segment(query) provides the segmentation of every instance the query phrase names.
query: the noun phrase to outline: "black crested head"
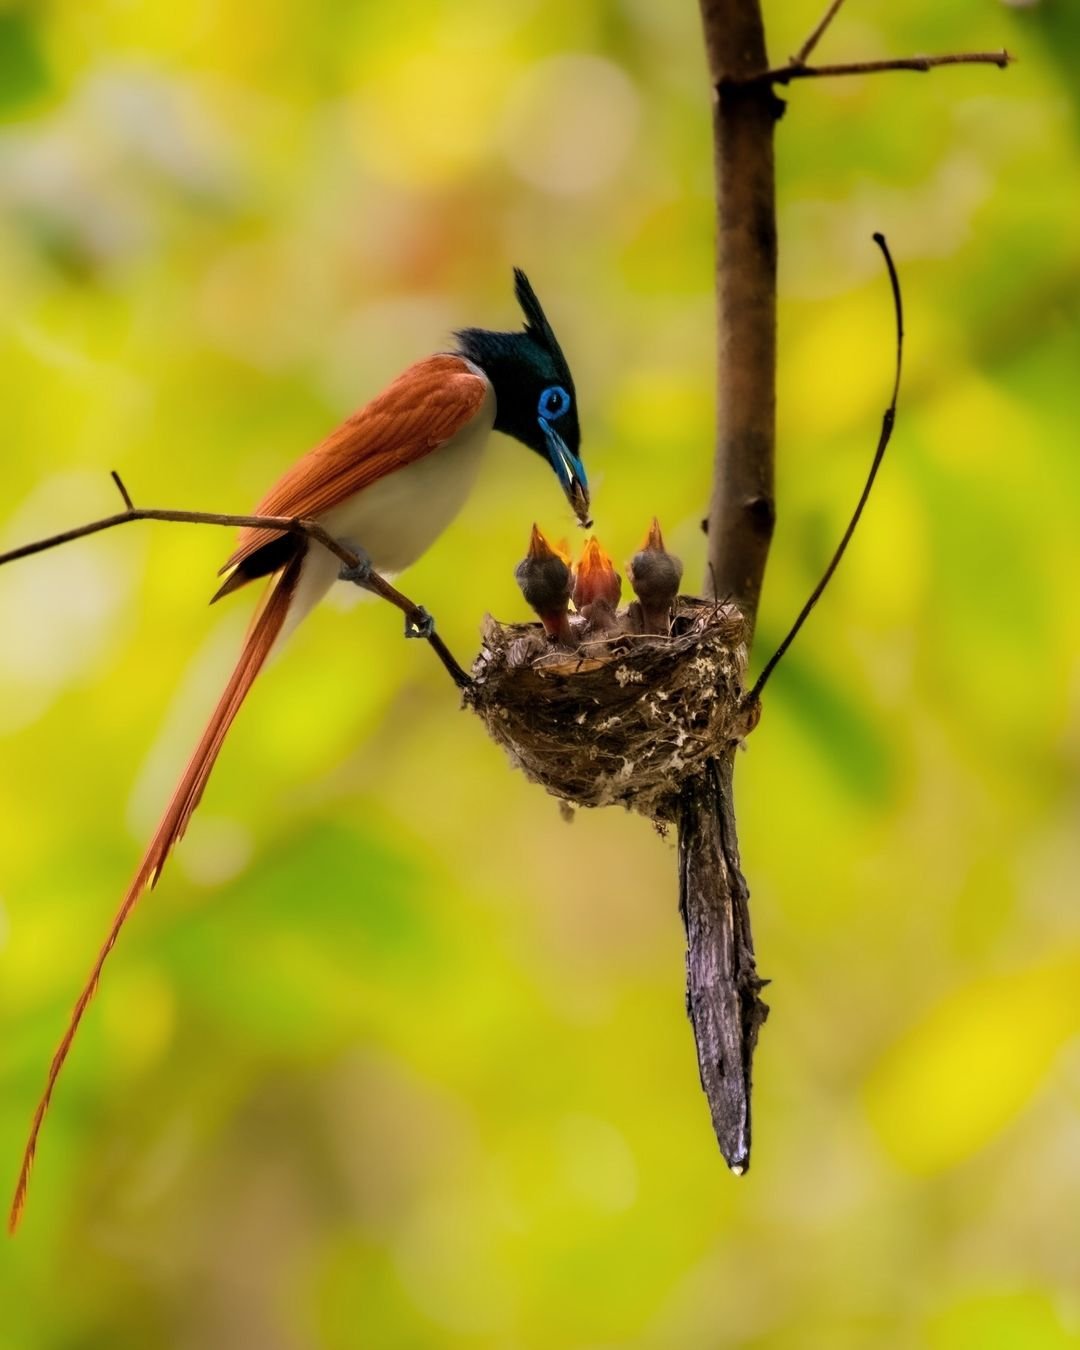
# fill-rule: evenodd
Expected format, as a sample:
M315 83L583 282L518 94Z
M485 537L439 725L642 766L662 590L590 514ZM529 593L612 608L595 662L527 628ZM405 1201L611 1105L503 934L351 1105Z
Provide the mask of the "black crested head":
M524 271L514 268L515 293L527 321L523 331L503 332L472 328L455 332L461 354L479 366L493 383L497 402L495 428L514 437L547 458L547 444L538 424L540 395L550 386L560 387L570 400L567 410L556 418L561 437L575 454L580 442L573 377L552 328ZM559 399L550 401L553 413Z
M580 435L575 389L571 372L550 324L524 271L515 267L515 293L527 321L522 332L499 332L474 328L457 331L458 352L484 371L493 386L496 402L495 429L508 434L543 456L552 466L580 520L585 523L588 516L588 483L579 457Z

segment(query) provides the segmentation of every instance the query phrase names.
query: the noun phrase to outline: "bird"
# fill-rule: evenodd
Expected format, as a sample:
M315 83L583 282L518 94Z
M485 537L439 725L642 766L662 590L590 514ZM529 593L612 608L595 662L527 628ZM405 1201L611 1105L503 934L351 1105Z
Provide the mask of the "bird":
M592 536L586 541L576 574L573 596L575 608L585 619L592 635L601 635L618 632L616 613L621 595L622 584L611 559L603 549L596 537Z
M627 564L627 573L638 600L630 608L631 620L643 634L669 635L672 609L683 574L682 560L666 552L658 520L654 517L649 531L641 548Z
M465 501L477 473L483 448L493 428L515 439L548 461L580 523L589 526L589 486L581 458L577 399L570 368L532 285L522 269L514 268L515 295L526 320L521 330L506 332L467 327L454 333L455 348L419 360L290 467L261 499L255 514L312 520L359 558L356 568L343 568L337 555L309 538L265 528L246 528L221 572L228 575L212 599L217 600L260 578L271 578L234 670L135 873L79 997L51 1063L26 1143L9 1219L12 1233L20 1220L40 1131L62 1066L121 929L143 892L156 885L169 853L182 836L204 790L227 733L253 683L271 653L339 578L363 585L373 571L395 574L417 560L446 528Z
M515 570L515 577L525 599L538 615L551 642L564 646L575 646L576 640L569 622L568 608L573 586L573 576L566 548L552 547L534 522L527 554Z

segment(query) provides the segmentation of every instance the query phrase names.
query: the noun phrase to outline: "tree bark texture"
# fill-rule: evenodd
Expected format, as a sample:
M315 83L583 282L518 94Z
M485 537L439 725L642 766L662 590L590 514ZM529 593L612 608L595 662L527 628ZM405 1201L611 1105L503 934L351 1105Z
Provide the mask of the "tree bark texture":
M705 584L718 597L735 601L744 614L752 637L775 518L774 480L777 256L773 143L775 122L782 106L769 85L745 82L768 67L764 29L758 0L701 0L708 64L713 90L714 171L716 184L717 414L713 484L708 523L710 573Z
M716 183L717 421L712 495L709 512L707 593L733 601L744 614L751 644L775 517L774 482L777 259L773 140L774 126L782 106L768 84L753 83L752 77L769 68L759 0L700 0L708 62L713 91L714 170ZM729 745L681 790L678 817L681 910L687 934L687 1007L695 1039L699 1070L721 1152L732 1170L741 1174L750 1164L752 1056L767 1009L760 999L749 917L749 892L740 868L732 793L734 745Z

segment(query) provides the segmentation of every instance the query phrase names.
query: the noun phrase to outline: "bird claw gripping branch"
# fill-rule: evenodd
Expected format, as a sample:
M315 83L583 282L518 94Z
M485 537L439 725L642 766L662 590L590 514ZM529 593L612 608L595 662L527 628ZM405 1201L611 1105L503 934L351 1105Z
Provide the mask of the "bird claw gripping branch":
M349 582L364 587L371 579L374 568L371 558L365 551L354 545L350 545L351 550L356 554L356 562L352 564L342 564L337 577L340 581Z
M428 640L435 634L435 619L423 606L418 606L416 610L406 616L405 621L404 634L407 639L423 639Z

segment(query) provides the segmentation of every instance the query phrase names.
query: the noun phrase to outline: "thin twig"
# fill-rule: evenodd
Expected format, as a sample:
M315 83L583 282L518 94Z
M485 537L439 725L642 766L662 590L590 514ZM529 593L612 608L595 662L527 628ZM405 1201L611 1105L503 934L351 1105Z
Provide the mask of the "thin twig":
M129 512L135 509L132 500L117 470L111 470L111 476Z
M900 58L809 66L794 61L786 66L770 69L751 76L739 82L745 85L777 84L786 85L795 80L840 76L863 75L895 71L928 72L939 67L954 65L991 65L1004 69L1016 59L1005 48L998 51L974 52Z
M894 427L901 375L903 336L903 317L901 291L897 272L885 239L881 233L875 233L873 238L883 254L888 271L893 297L896 326L896 353L894 382L890 404L884 414L878 443L867 479L851 519L827 569L809 597L787 635L765 665L744 702L744 707L752 707L759 699L762 691L773 671L792 643L828 585L840 562L853 535L869 497Z
M833 0L826 12L795 55L790 60L791 66L805 66L807 60L828 28L845 0Z
M308 537L324 545L347 566L357 566L359 561L354 554L331 537L316 522L292 517L241 515L163 509L137 508L132 505L123 512L87 523L0 554L0 566L132 521L149 520L243 528L259 528Z
M115 470L112 476L128 507L124 512L100 519L16 548L0 555L0 566L129 522L143 520L268 530L307 538L325 547L348 568L359 569L361 562L357 555L334 538L316 521L305 518L231 514L145 508L135 507ZM428 630L429 618L423 607L416 604L375 572L370 572L362 586L399 609L405 616L409 635L424 636L458 687L465 688L471 681L437 633Z

